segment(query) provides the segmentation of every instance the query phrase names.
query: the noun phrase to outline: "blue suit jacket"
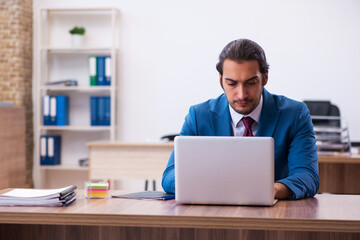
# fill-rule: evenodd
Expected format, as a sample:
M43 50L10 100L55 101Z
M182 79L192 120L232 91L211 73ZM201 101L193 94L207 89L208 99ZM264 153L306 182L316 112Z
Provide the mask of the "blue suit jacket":
M318 167L318 158L312 122L309 111L304 103L298 102L285 97L271 94L264 87L263 92L263 106L259 121L259 124L256 136L269 136L274 138L275 148L275 181L285 184L293 193L292 199L296 199L314 196L317 192L319 186ZM189 113L186 117L180 135L209 136L232 136L231 117L229 111L229 105L225 95L221 94L218 98L209 100L203 103L190 107ZM162 185L166 192L174 192L175 183L174 168L174 151L170 157L167 167L163 174Z

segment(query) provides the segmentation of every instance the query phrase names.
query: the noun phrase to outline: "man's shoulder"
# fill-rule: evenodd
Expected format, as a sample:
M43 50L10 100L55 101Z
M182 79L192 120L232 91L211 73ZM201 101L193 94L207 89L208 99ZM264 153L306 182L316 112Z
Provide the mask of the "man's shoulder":
M207 101L191 106L197 111L216 111L216 109L221 109L227 106L228 104L225 94L222 94L216 98L207 100Z
M270 94L276 105L280 111L297 111L300 109L307 109L305 103L289 98L283 95Z

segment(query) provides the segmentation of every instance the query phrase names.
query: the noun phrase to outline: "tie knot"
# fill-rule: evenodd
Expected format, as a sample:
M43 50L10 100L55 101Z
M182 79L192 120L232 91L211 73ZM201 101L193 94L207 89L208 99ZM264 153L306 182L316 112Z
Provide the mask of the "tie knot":
M243 117L242 120L246 129L251 130L252 125L254 122L254 120L250 117Z

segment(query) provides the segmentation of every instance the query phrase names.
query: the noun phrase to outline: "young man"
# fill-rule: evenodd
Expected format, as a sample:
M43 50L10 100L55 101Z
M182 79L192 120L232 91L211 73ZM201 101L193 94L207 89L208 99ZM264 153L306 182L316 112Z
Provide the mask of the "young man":
M318 158L312 122L307 108L305 104L285 97L271 94L264 87L268 81L268 65L264 51L257 43L247 39L240 39L231 42L224 48L219 57L219 61L216 67L219 73L220 84L225 93L216 98L191 107L183 125L180 135L207 136L269 136L274 138L275 146L275 177L274 190L276 199L296 199L315 196L319 187L318 166ZM166 192L175 192L174 159L174 151L163 174L162 185Z

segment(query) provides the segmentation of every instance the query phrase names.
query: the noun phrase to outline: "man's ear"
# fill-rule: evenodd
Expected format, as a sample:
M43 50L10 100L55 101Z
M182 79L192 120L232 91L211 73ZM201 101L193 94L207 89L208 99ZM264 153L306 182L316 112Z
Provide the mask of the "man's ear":
M262 85L265 86L267 84L268 80L268 71L264 74L263 75L263 81Z
M224 88L223 87L222 76L219 72L219 78L220 84L222 88L223 90Z

